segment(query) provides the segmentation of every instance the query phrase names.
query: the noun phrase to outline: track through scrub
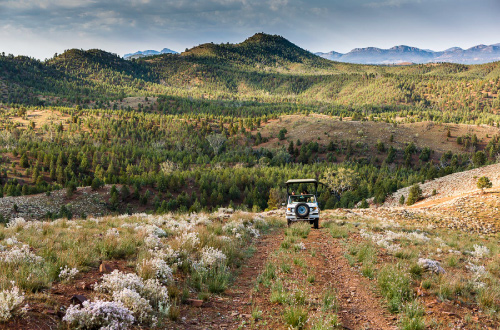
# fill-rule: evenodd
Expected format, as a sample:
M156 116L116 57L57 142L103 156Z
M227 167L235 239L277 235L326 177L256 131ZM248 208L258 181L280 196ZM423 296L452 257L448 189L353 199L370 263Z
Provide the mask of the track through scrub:
M362 276L359 271L351 267L344 256L345 251L338 239L334 239L327 231L312 229L307 237L300 239L307 249L300 251L287 250L289 260L301 259L306 262L306 266L298 266L291 261L292 270L283 277L283 282L288 281L293 286L305 290L308 303L303 306L308 310L310 320L304 329L309 328L312 321L326 315L334 315L334 311L325 314L321 312L322 294L331 287L336 291L337 314L341 325L338 329L396 329L396 318L385 309L382 297L375 294L370 280ZM234 282L226 292L219 297L213 297L201 308L183 306L181 316L181 323L184 329L239 329L243 328L256 329L288 329L289 327L284 320L284 311L288 308L286 304L271 303L271 289L260 286L258 290L257 279L264 269L267 263L273 264L279 273L281 260L275 257L284 251L280 244L287 239L282 230L277 230L254 243L256 251L245 263ZM258 320L253 317L255 310L262 314ZM306 277L315 278L313 283L307 283Z
M337 291L338 302L339 306L338 313L340 321L344 328L351 329L397 329L395 322L395 317L388 312L383 306L383 302L382 297L374 294L370 281L349 265L347 260L344 256L345 250L339 245L339 240L332 238L329 233L321 230L312 230L306 241L306 245L308 244L319 251L318 256L318 277L321 278L322 285L332 285Z
M255 251L249 259L245 260L243 265L237 273L233 283L230 286L222 295L211 297L208 303L206 303L200 308L183 305L181 311L181 319L169 329L237 329L242 323L246 324L250 322L252 309L251 302L253 298L253 289L255 285L255 280L261 272L270 253L277 249L284 236L282 229L276 229L269 234L265 235L253 243Z

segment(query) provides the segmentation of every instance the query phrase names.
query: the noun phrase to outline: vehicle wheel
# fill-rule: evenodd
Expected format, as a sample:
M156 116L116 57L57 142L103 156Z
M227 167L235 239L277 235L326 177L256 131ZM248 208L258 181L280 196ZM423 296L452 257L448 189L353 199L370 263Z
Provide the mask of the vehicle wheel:
M301 218L305 218L309 215L310 211L310 210L309 206L305 203L298 203L295 208L295 213L297 217Z
M291 220L289 219L287 219L287 225L289 228L291 224Z
M319 229L319 219L315 219L317 220L314 220L314 229Z

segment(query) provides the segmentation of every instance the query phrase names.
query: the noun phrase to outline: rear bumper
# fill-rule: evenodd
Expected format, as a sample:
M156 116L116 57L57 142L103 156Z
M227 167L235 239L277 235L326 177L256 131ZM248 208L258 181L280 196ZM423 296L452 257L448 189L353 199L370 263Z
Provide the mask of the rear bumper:
M304 218L300 218L294 215L286 215L286 219L292 221L313 221L319 219L319 214L310 214L310 215Z

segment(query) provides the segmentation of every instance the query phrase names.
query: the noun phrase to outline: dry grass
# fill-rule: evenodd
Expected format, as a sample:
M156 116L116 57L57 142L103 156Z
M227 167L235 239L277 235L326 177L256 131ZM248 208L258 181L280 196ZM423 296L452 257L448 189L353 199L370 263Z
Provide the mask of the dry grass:
M417 147L429 147L436 152L435 157L439 158L442 153L449 151L456 153L464 152L463 147L456 143L456 138L468 133L476 134L482 145L487 143L491 137L498 133L498 129L487 126L481 126L454 124L441 125L430 122L409 123L399 124L396 128L391 124L383 122L339 120L329 116L317 114L307 116L299 115L287 115L276 121L271 121L259 130L262 136L271 140L256 147L278 147L282 145L288 145L288 141L296 142L299 138L302 142L316 142L326 146L330 140L360 142L373 148L379 139L387 146L391 145L396 148L404 148L407 143L414 142ZM286 141L279 141L277 137L279 130L287 128ZM445 137L449 126L451 133L451 138ZM394 143L389 142L391 134L394 138Z
M0 291L7 289L14 285L26 293L25 301L30 304L36 304L41 290L61 283L73 287L76 281L86 277L88 271L95 271L101 261L111 260L119 262L126 273L137 273L142 280L157 280L167 287L174 307L170 318L176 318L176 309L183 283L189 284L198 296L223 292L231 281L233 269L239 266L244 259L250 243L264 231L277 226L283 226L285 222L275 219L268 221L262 216L236 213L226 220L220 220L219 214L203 214L154 216L143 214L138 215L70 220L62 219L50 222L15 220L6 227L0 226ZM61 278L60 271L66 267L70 269L74 268L79 271L75 279ZM114 299L112 292L85 293L91 299L99 298L107 300ZM170 313L168 309L158 310L154 312L160 318ZM171 302L164 302L170 306Z

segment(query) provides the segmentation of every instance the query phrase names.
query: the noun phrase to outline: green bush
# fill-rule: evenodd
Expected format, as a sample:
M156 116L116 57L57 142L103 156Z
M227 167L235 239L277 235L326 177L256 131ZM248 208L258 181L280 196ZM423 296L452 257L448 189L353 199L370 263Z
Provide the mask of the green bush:
M422 198L422 191L419 184L414 184L410 189L407 201L407 205L412 205L414 204Z
M401 330L422 330L426 328L424 319L425 311L424 307L417 301L413 301L413 302L406 304L403 310L403 315L401 321Z
M477 182L477 187L483 191L486 188L490 188L492 187L492 183L488 177L484 176L482 177L480 177Z
M289 308L284 312L283 317L287 325L288 325L292 328L297 329L303 329L305 326L307 322L308 318L308 312L305 308L293 306Z
M411 281L409 275L402 270L402 266L398 264L399 265L387 265L380 270L378 277L378 283L381 293L388 301L388 308L392 313L396 313L402 311L404 304L413 299L413 292L410 285Z

